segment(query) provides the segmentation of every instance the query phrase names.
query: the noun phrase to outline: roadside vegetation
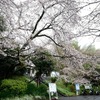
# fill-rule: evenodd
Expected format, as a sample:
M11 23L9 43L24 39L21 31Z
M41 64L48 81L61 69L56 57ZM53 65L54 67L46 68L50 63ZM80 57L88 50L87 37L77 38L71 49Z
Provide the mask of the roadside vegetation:
M38 100L36 99L40 98L40 100L47 100L48 98L47 90L47 86L43 85L45 84L40 84L37 88L37 86L36 82L32 81L30 84L27 79L28 78L22 77L18 78L18 77L15 79L5 79L0 82L1 86L0 84L0 98L1 98L0 100L18 100L18 98L21 100Z
M75 84L68 82L67 84L66 82L62 80L59 80L56 82L57 86L58 92L64 95L65 96L76 96L76 93ZM100 95L100 85L98 83L94 84L90 83L91 84L83 84L85 85L80 84L79 96L80 95L84 95L82 96L87 95ZM91 85L91 88L90 89L86 89L85 86L86 85Z
M60 81L57 81L57 88L60 93L66 96L75 96L75 85L71 83L64 83L66 82L62 80L58 80Z

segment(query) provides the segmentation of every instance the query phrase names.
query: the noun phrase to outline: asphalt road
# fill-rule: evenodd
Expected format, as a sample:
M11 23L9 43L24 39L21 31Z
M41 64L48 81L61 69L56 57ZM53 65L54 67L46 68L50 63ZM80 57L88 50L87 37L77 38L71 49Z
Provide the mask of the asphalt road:
M100 96L76 96L74 97L59 97L59 100L100 100Z

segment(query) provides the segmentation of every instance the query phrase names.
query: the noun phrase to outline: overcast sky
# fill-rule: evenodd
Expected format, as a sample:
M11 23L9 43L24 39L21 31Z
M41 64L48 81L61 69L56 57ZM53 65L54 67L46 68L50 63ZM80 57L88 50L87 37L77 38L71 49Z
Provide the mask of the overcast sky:
M100 37L96 38L94 43L93 41L95 37L83 37L85 38L82 37L78 39L79 43L79 44L81 47L90 45L91 44L95 45L96 49L100 49ZM89 6L88 6L81 10L80 14L81 16L85 16L89 14L90 14L90 12L99 4L93 4ZM78 0L81 1L85 1L83 2L90 1L94 1L92 0Z

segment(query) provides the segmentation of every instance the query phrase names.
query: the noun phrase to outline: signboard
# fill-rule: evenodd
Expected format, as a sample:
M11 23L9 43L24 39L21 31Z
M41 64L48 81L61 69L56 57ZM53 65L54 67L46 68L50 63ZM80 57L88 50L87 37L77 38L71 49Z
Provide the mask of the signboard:
M76 91L80 90L80 87L78 83L75 84Z
M50 75L52 77L59 77L60 75L60 73L55 71L52 71Z
M85 89L91 89L91 87L92 89L91 84L85 84Z
M52 92L57 92L56 84L54 83L49 83L49 91Z

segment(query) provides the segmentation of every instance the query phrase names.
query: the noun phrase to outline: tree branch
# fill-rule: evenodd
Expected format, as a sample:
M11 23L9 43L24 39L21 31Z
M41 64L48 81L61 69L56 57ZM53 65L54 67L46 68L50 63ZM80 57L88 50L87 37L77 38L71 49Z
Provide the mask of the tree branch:
M62 47L64 46L57 44L59 43L56 43L54 39L53 40L50 36L43 34L36 36L38 37L42 37L43 36L48 38L52 40L57 46Z
M42 18L45 12L43 8L43 10L41 16L39 18L36 23L34 28L32 32L32 34L34 34L40 21Z
M47 26L48 27L43 28L37 32L34 36L30 38L31 40L35 38L42 32L48 29L52 29L50 28L51 24Z

